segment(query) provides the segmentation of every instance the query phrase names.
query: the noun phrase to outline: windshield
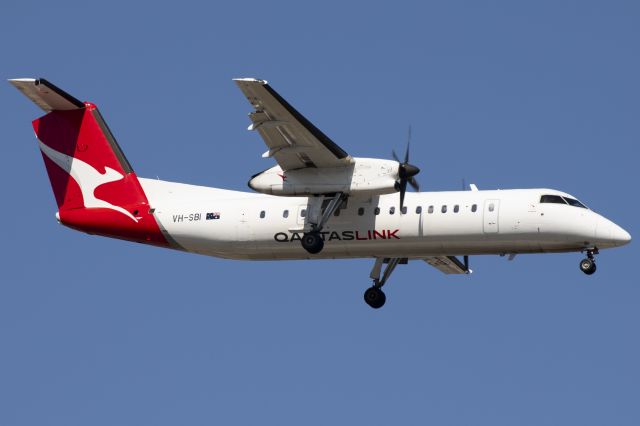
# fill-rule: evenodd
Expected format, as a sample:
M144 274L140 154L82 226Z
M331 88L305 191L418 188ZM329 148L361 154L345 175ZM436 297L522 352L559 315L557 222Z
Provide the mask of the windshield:
M542 195L540 199L540 203L568 204L568 205L576 207L584 208L586 209L587 207L577 200L566 196L552 195Z
M540 201L540 203L550 203L563 204L567 204L561 196L555 195L542 195Z
M567 197L563 197L563 198L569 205L582 208L588 208L584 205L579 201L578 200Z

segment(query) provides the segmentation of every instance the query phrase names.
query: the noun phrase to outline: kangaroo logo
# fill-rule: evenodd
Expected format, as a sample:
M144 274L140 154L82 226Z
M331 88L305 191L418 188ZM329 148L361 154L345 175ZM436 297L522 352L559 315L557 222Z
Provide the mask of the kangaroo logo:
M64 154L53 149L39 141L40 148L45 155L70 175L80 187L85 208L104 208L113 210L123 214L130 218L137 223L138 221L133 215L123 208L112 204L95 196L95 192L96 188L104 184L120 180L124 178L122 174L108 167L105 167L105 173L102 174L86 162Z

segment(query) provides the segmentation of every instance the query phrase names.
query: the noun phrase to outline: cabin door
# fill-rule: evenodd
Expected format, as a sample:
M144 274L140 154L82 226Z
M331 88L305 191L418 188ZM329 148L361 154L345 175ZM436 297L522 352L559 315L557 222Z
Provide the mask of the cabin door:
M498 225L500 199L491 199L485 201L484 205L483 222L483 229L484 233L499 233L499 223Z

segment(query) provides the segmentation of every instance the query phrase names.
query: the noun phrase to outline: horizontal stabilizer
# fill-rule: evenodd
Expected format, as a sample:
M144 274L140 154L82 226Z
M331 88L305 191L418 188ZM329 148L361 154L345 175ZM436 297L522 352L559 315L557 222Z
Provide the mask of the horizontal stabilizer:
M47 112L58 110L71 110L84 108L85 104L44 79L20 78L22 79L10 79L9 82L42 109Z

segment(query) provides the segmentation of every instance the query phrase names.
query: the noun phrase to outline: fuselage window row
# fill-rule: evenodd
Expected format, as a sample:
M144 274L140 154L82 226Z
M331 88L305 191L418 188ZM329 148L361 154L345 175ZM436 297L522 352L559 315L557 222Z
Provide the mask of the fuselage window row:
M357 211L358 216L363 216L367 210L363 207L359 207ZM433 204L427 207L427 214L433 214L435 210ZM304 219L307 215L307 209L300 209L300 217ZM416 206L415 211L416 214L422 214L423 211L422 206ZM372 210L374 215L379 215L381 211L380 207L376 207ZM266 217L266 210L261 210L258 216L262 219ZM448 205L441 205L441 213L446 213L448 209ZM389 209L389 215L395 215L395 206L391 206ZM453 212L458 213L461 207L457 204L453 206ZM408 206L403 206L401 210L401 214L407 214L408 210ZM289 210L284 210L282 216L284 218L288 218L289 214ZM477 212L477 204L473 204L471 207L471 212ZM340 209L337 209L333 216L340 216ZM493 203L489 205L489 211L493 211L494 207Z

